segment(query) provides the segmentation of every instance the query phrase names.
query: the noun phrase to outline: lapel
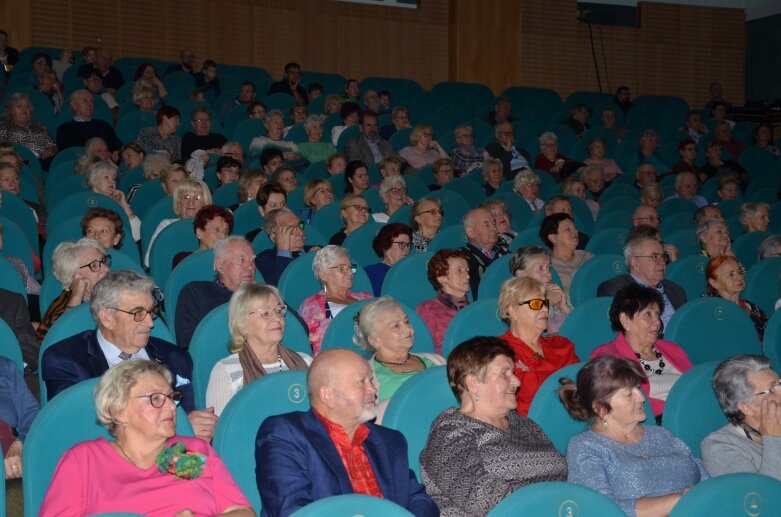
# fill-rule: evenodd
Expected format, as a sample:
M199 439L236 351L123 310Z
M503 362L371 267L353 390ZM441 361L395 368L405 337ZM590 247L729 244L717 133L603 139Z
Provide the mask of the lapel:
M101 376L108 368L108 363L98 343L97 336L97 330L85 332L85 338L87 342L87 359L91 370L91 374L97 377Z
M364 447L377 479L379 486L384 498L395 502L401 500L396 497L394 488L403 484L402 480L394 480L393 471L394 459L389 454L389 444L382 441L375 425L367 422L369 430L369 434L364 443Z
M320 456L324 462L329 468L334 478L338 481L340 494L351 494L353 491L348 475L336 448L327 431L311 408L301 419L304 430L308 437L316 454Z

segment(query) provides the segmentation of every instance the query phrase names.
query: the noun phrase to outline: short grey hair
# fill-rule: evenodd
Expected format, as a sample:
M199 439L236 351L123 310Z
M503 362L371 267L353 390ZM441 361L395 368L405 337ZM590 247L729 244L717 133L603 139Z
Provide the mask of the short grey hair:
M455 139L465 134L473 134L474 132L472 127L468 124L460 124L454 128L453 132Z
M319 274L321 273L325 274L329 267L331 267L336 260L343 257L350 257L348 250L342 246L334 245L327 245L319 250L315 255L312 264L312 270L319 282Z
M738 217L740 223L744 226L748 225L748 220L758 215L759 211L763 208L770 214L771 208L767 203L761 202L745 202L740 207Z
M375 327L379 319L390 310L397 308L401 309L400 304L388 296L383 296L364 304L359 313L359 316L354 324L354 330L353 343L357 346L371 353L375 353L375 349L371 344L369 340L375 334Z
M628 271L631 269L630 264L631 258L635 256L638 251L639 247L646 242L650 241L660 243L659 239L652 237L637 237L627 241L624 246L623 252L626 266Z
M280 216L288 214L296 215L292 210L283 207L283 208L273 210L267 213L264 219L263 228L269 236L276 232L278 226L277 221Z
M511 275L515 275L515 272L519 270L525 270L528 266L529 261L540 256L544 256L551 260L551 254L550 250L536 246L524 246L517 249L511 257L509 263L509 268Z
M153 173L158 172L162 175L162 171L171 164L170 160L166 154L153 152L146 154L142 163L143 175L145 179L152 179Z
M278 118L284 122L285 117L281 110L275 109L273 109L267 113L265 119L264 118L265 124L263 125L267 125L268 122L273 118Z
M538 138L538 144L541 148L544 144L548 142L552 142L556 144L558 143L558 137L555 133L550 131L546 131L541 134Z
M105 255L107 254L105 248L98 241L91 239L83 238L76 241L62 241L55 249L52 256L52 271L55 277L62 285L64 289L69 289L72 281L75 274L82 265L79 262L79 252L83 249L95 248Z
M88 90L84 89L78 89L71 93L70 97L69 98L69 105L73 103L78 97L85 96L90 96L92 95Z
M729 229L724 219L719 217L712 217L704 219L697 227L696 230L696 235L699 241L701 242L706 234L711 230L713 226L719 224L723 225Z
M107 160L102 160L93 164L90 168L87 177L87 184L92 188L94 188L94 183L100 175L107 172L113 174L116 181L117 168L114 164Z
M712 380L712 385L720 406L725 415L732 424L739 425L744 421L745 417L738 405L749 401L754 393L754 388L750 384L748 378L749 374L764 370L771 369L771 362L767 357L756 355L745 354L732 357L720 363L715 370Z
M119 295L127 293L145 293L152 296L152 292L155 286L152 278L132 270L122 270L110 272L93 287L90 303L90 311L97 326L101 326L99 315L101 310L119 306Z
M274 286L263 284L259 284L253 281L242 284L232 295L228 307L228 327L231 339L229 346L230 353L235 353L239 352L245 347L247 340L245 335L247 322L249 314L252 309L251 305L260 300L265 300L273 296L279 303L284 305L284 302L278 289Z
M484 161L481 168L482 170L482 175L484 179L487 174L489 167L493 166L497 166L503 175L503 165L501 161L495 158L491 158Z
M251 244L247 241L245 237L238 235L229 235L215 241L213 249L214 254L215 266L216 271L216 261L224 259L226 256L228 247L231 243L236 241L240 241L245 243L251 247Z
M118 424L113 415L125 409L130 398L130 391L142 376L149 375L159 375L164 378L167 384L172 384L173 378L171 372L164 364L145 359L129 359L107 370L100 379L93 392L98 423L105 427L112 436L116 436L116 429Z
M758 248L758 256L759 260L763 260L772 256L779 250L781 253L781 234L775 234L768 237L762 241Z
M541 180L539 176L531 170L526 168L520 170L515 176L513 180L513 190L517 192L522 188L528 186L541 184Z
M323 125L324 115L314 114L310 114L312 115L308 115L303 124L304 129L307 130L311 129L312 126L317 123Z
M157 101L157 96L155 92L152 88L146 87L141 87L134 90L132 95L132 99L133 103L137 105L143 98L151 95Z
M693 177L696 181L697 177L693 172L688 171L684 171L677 174L675 179L674 184L675 189L678 189L680 185L684 178L689 177Z
M221 153L225 153L233 146L237 146L241 147L240 143L236 141L227 141L222 145L221 149ZM243 153L243 148L242 151Z
M384 178L381 183L379 188L381 195L386 193L392 186L396 184L400 184L404 187L406 187L406 182L401 175L392 175Z

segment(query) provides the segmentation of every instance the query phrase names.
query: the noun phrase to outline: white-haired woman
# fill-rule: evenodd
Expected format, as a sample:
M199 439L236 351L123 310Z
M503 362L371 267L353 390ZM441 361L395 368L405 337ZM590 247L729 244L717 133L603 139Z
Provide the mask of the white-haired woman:
M320 161L325 161L332 155L337 153L336 147L331 143L326 141L322 141L324 115L319 115L315 114L307 116L303 124L304 129L307 135L307 141L302 143L298 144L300 155L312 163Z
M552 132L543 132L538 139L538 143L540 152L535 161L535 169L540 169L550 173L555 178L561 179L565 173L565 165L573 161L572 159L558 152L558 136Z
M523 169L516 174L513 180L513 189L529 206L533 213L537 213L544 208L544 201L539 197L541 180L534 172L528 169Z
M297 144L283 139L284 127L284 114L278 110L272 110L265 117L264 124L267 131L267 135L255 137L250 144L250 152L258 153L263 150L266 146L271 146L279 148L283 153L284 159L288 161L300 160L299 148Z
M331 321L346 306L359 300L372 297L371 293L364 292L356 293L351 292L353 285L354 275L359 266L352 263L349 253L345 248L335 245L328 245L318 251L315 256L312 265L313 273L323 287L322 291L310 296L303 301L299 309L299 314L306 323L308 328L310 341L314 355L318 355L323 337Z
M93 192L104 194L117 202L128 218L133 239L137 242L141 239L141 221L133 211L129 204L125 195L122 191L117 188L117 166L110 161L106 160L102 160L92 165L87 176L87 183Z
M703 220L697 227L696 232L701 248L701 255L712 258L725 255L734 257L735 254L731 246L731 242L729 229L724 220L719 217L713 217Z
M266 375L289 370L307 370L312 358L306 354L292 351L281 344L285 331L285 316L287 309L278 290L272 286L248 282L239 287L233 294L228 306L228 323L231 339L229 345L231 355L219 361L212 369L206 393L206 407L214 407L215 413L219 416L229 401L238 391L251 382Z
M741 205L739 212L739 220L745 229L747 233L760 231L761 232L767 232L770 221L770 207L767 203L761 202L748 202Z
M63 285L63 290L52 302L46 311L36 331L37 337L42 340L53 324L68 310L90 300L93 287L100 280L110 271L111 257L100 243L95 240L83 238L77 241L63 241L55 248L52 259L53 276Z
M183 394L172 389L172 374L163 364L143 359L129 359L107 370L95 389L95 404L99 422L106 427L114 440L100 438L80 443L68 450L60 459L40 510L40 516L89 515L117 512L130 512L156 517L204 515L229 515L235 517L248 517L256 515L250 504L224 464L208 443L198 438L176 435L177 406Z
M435 237L442 225L444 213L440 198L425 197L418 200L413 204L411 212L412 244L416 251L421 252L427 251L430 241Z
M387 223L392 215L403 206L412 204L413 202L411 198L407 196L407 192L406 183L403 177L399 175L385 177L380 185L380 196L387 209L383 212L372 214L374 221L381 223Z
M411 146L403 147L398 154L407 161L412 168L419 169L428 165L432 165L437 160L441 158L447 158L448 154L434 138L433 128L426 124L418 124L412 130L409 136Z

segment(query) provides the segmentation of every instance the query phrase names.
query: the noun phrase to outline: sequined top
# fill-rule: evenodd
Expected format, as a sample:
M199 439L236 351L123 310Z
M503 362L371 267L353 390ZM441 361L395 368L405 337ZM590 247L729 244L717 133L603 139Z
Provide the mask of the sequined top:
M709 477L700 460L694 458L686 444L661 426L644 426L645 433L640 441L634 444L620 443L608 437L590 430L575 436L570 440L567 453L568 481L586 486L614 500L628 516L636 516L636 503L638 499L675 493L692 486Z

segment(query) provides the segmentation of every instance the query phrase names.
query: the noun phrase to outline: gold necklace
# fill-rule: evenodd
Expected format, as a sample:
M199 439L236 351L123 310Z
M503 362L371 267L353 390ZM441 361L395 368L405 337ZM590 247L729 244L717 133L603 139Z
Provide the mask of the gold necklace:
M121 445L117 439L113 443L117 446L126 459L132 463L135 467L142 470L146 470L146 468L140 467L129 455ZM161 446L161 451L164 449L166 444L164 443L162 448ZM157 456L156 454L155 457Z

